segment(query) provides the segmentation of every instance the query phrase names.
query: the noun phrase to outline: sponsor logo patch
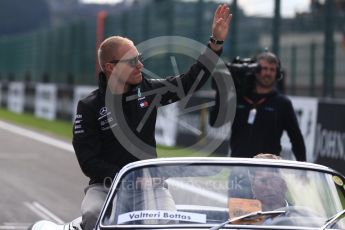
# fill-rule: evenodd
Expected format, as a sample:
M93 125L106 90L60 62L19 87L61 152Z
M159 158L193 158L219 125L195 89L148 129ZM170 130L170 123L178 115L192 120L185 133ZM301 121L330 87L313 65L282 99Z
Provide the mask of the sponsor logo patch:
M100 115L103 116L107 114L107 108L106 107L102 107L99 112Z

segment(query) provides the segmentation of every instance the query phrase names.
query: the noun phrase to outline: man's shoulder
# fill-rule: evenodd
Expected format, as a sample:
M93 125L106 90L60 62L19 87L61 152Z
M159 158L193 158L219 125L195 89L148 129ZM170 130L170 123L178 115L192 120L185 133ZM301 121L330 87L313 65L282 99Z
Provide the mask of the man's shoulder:
M275 91L271 94L273 94L272 97L273 99L277 100L282 103L291 103L291 100L284 94L278 91Z
M99 89L97 89L91 92L87 95L79 100L79 106L81 106L86 109L89 110L89 109L97 111L101 105L101 101L100 98L101 96L99 92Z
M99 89L95 89L97 90L94 90L84 97L82 97L79 101L83 102L82 103L90 105L95 104L95 103L99 98L100 94L99 96Z

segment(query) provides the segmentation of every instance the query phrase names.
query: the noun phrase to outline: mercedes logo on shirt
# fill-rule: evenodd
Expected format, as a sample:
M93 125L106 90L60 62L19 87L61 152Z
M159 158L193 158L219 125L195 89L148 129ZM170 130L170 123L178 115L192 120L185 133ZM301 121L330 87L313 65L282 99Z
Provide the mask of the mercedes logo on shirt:
M102 107L99 112L100 115L103 116L107 114L107 108L106 107Z

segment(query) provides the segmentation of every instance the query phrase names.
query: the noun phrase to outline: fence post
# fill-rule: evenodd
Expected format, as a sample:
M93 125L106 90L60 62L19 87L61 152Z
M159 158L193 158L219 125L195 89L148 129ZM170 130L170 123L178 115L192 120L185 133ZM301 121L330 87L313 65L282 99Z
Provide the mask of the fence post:
M238 45L237 41L238 35L238 7L237 0L233 0L231 7L231 12L233 16L232 17L231 21L229 41L230 47L229 57L231 57L231 59L237 56L238 56Z
M143 35L143 40L146 40L150 38L151 30L150 31L151 23L150 25L151 19L151 15L150 8L153 6L149 5L145 5L142 22L143 31L142 29Z
M204 16L203 18L204 10L204 0L198 0L196 7L195 25L194 38L196 40L200 42L201 42L204 34L203 30L204 26Z
M309 95L311 96L315 96L315 54L316 46L314 42L312 42L310 46L310 80Z
M122 12L121 29L122 27L123 36L128 36L128 31L129 23L128 14L129 14L127 10L126 10Z
M98 50L101 43L103 42L105 34L105 21L107 16L107 12L105 11L100 11L97 15L96 34L96 49L95 53L96 57L95 66L95 78L98 79L98 74L100 71L100 67L98 61Z
M279 57L280 55L280 37L281 17L280 6L281 1L279 0L275 0L274 17L272 25L272 52ZM284 87L284 83L285 79L283 78L282 80L277 83L277 88L282 92L286 91L285 90Z
M335 19L334 21L335 13L335 0L326 0L325 3L325 29L324 33L325 37L324 47L323 66L323 97L334 97L334 84L335 62L335 57L334 34L334 27Z
M294 45L292 46L291 55L291 91L292 95L295 95L296 93L296 82L297 64L297 50L296 45Z

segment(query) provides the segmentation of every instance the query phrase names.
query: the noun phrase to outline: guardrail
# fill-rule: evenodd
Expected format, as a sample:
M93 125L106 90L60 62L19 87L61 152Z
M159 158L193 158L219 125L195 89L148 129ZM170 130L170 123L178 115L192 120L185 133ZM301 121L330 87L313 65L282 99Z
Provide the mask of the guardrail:
M307 161L319 163L328 166L345 174L345 126L344 118L345 116L345 100L321 99L306 97L290 97L295 109L306 145L307 149ZM38 117L50 120L61 119L73 121L77 105L78 100L85 96L95 89L95 86L76 86L64 84L57 84L45 83L33 84L22 82L0 82L0 106L16 113L29 112ZM192 146L199 141L203 138L205 133L211 134L209 137L222 140L220 146L214 151L226 156L228 155L228 138L230 134L230 124L217 129L210 127L208 123L207 109L198 111L179 117L179 105L173 104L162 108L158 115L156 127L156 135L157 143L172 146ZM198 93L192 98L194 104L199 103L201 104L213 99L212 94ZM288 137L285 134L282 139L283 155L290 156L291 148Z

